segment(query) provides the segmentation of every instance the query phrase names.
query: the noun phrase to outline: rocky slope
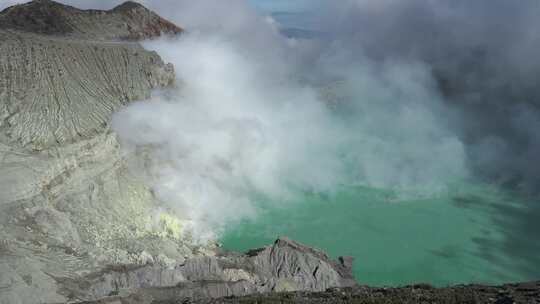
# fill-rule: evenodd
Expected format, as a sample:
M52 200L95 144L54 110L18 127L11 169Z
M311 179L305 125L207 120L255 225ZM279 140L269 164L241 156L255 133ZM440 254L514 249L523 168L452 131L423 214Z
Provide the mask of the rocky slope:
M70 299L70 294L63 291L62 282L114 265L145 263L153 255L158 263L167 264L199 254L197 249L181 238L177 228L178 220L164 212L157 212L160 204L149 189L128 170L129 155L122 155L115 135L107 129L112 112L132 101L149 97L152 90L172 85L174 81L173 67L164 63L156 53L146 51L139 44L120 40L141 37L154 37L163 33L178 33L180 29L140 6L129 3L107 12L79 10L50 1L35 1L30 3L9 8L0 13L0 145L0 303L45 303L64 302ZM111 18L107 24L91 18ZM153 31L138 31L149 28Z
M157 54L144 49L135 40L180 33L181 29L138 4L127 2L109 11L81 10L47 0L37 0L29 3L8 8L0 13L0 141L0 304L35 303L58 303L97 300L117 294L122 296L137 295L145 290L164 299L174 295L212 296L243 295L260 291L311 290L321 291L329 287L349 286L353 282L350 273L350 261L333 262L323 253L284 239L267 248L244 255L228 253L219 255L215 245L197 246L182 230L183 220L169 212L139 177L130 170L130 165L138 156L121 152L116 136L109 128L110 118L115 111L131 102L148 98L153 90L175 85L174 67L163 62Z
M23 272L33 263L47 265L59 258L62 266L52 271L85 271L110 262L135 260L147 245L138 245L142 239L166 234L154 211L158 203L148 188L127 170L127 156L121 155L115 135L108 131L108 123L114 111L127 103L148 97L152 89L168 86L175 80L172 66L164 64L157 54L146 51L136 43L100 42L69 38L54 37L0 28L0 131L0 236L11 255L0 257L0 263L4 262L4 276ZM18 291L31 287L23 281L13 284ZM17 264L18 256L31 259L30 263ZM171 257L186 255L171 251ZM37 255L43 256L40 262L31 258ZM19 254L22 247L27 251ZM64 256L65 251L73 253ZM163 244L156 247L173 245Z
M152 89L171 85L174 80L173 66L164 64L156 53L145 51L139 44L108 42L97 42L44 36L9 30L0 29L0 74L4 76L0 78L0 126L10 142L16 142L22 147L34 150L43 150L55 146L68 144L100 134L105 130L113 112L130 101L148 98Z

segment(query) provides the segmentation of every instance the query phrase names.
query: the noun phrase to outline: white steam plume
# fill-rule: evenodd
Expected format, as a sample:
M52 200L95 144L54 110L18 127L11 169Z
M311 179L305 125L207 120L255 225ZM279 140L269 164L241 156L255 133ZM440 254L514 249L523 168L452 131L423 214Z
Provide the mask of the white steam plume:
M158 52L165 60L174 63L177 74L178 89L157 93L152 100L133 104L113 117L113 126L127 151L145 149L144 169L149 183L154 189L158 197L191 223L190 228L195 237L202 240L214 237L239 220L257 214L258 197L265 196L269 202L286 204L302 192L332 192L344 185L362 185L403 190L439 191L451 179L465 176L463 145L448 131L439 115L445 110L426 68L418 63L378 64L357 53L349 54L339 46L315 47L308 42L290 40L280 36L275 23L271 18L260 16L244 1L179 1L177 15L169 12L169 17L189 31L178 39L149 42L144 45ZM333 107L323 96L337 95L343 103ZM306 66L305 62L315 62L316 68Z

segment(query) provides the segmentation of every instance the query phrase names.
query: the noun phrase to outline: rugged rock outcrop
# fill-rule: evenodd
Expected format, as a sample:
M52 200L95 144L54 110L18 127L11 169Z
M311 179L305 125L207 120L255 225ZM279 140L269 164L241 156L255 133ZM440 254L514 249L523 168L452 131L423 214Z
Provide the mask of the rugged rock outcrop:
M286 238L280 238L272 245L243 254L227 253L210 256L192 258L166 268L154 265L112 268L80 278L64 286L84 286L84 288L69 291L80 299L111 301L122 299L126 301L136 298L144 299L141 303L150 303L157 301L192 299L217 298L229 296L241 296L258 293L297 291L323 291L335 287L350 287L356 284L352 274L352 264L350 258L341 257L336 261L331 260L327 255L320 251L300 244Z

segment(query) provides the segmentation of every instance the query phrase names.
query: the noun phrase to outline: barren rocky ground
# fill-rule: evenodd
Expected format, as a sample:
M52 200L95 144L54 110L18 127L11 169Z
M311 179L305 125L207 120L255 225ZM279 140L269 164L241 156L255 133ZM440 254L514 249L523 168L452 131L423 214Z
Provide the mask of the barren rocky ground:
M511 284L497 287L476 285L460 286L445 288L435 288L428 285L417 285L398 288L372 288L363 286L341 289L332 289L325 292L314 293L300 292L249 296L241 298L235 298L231 297L224 299L196 301L190 302L173 301L156 303L202 303L206 304L229 303L258 303L262 304L279 303L355 303L359 304L422 303L438 303L442 304L465 303L486 303L504 304L517 303L540 303L540 281L520 284Z

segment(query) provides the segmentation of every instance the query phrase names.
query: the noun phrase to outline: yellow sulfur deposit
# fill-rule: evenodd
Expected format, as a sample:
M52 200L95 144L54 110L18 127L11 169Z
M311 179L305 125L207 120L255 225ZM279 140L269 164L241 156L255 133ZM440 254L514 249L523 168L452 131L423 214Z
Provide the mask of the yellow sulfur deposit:
M180 220L174 216L167 213L161 213L159 216L159 225L160 229L159 234L163 237L170 237L176 239L180 239L182 230L182 224Z

